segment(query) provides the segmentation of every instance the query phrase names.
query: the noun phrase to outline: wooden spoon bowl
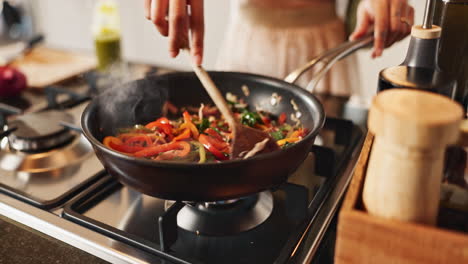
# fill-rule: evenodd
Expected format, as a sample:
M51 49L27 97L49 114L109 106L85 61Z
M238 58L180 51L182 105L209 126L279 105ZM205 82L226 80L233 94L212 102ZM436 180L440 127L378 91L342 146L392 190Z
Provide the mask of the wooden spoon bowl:
M243 158L247 158L257 154L271 152L279 150L279 147L274 139L266 132L243 125L238 121L234 117L224 98L208 74L203 68L202 66L192 63L192 66L197 76L215 104L228 123L233 135L233 141L231 147L231 159Z

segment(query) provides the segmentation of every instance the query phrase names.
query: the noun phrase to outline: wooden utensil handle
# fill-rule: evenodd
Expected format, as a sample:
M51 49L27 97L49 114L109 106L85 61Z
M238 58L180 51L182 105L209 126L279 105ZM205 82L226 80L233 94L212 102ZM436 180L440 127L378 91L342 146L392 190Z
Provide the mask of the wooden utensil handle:
M228 123L232 130L235 125L235 120L231 111L223 96L207 72L201 66L197 65L192 61L191 64L194 71L216 105Z

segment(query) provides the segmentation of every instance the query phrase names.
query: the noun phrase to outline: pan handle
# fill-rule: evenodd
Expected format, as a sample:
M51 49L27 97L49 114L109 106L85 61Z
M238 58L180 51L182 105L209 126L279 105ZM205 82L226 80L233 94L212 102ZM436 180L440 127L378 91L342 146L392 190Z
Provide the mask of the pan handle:
M357 40L346 42L317 56L307 63L290 73L284 80L290 83L295 83L300 76L308 70L314 67L321 62L325 64L323 66L312 79L306 89L312 92L317 84L321 79L331 68L335 63L351 54L360 49L368 46L373 43L374 38L372 34L368 36Z

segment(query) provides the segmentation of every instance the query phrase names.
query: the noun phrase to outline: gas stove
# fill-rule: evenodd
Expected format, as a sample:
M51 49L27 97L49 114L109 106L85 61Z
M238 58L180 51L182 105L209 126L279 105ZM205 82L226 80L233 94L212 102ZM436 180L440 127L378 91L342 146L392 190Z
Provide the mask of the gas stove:
M0 113L4 113L2 120L7 122L3 127L8 128L0 142L0 214L19 222L113 263L311 263L326 230L335 213L348 184L363 141L363 131L349 120L328 117L326 123L308 157L297 171L289 177L289 181L278 188L235 200L204 203L164 200L144 195L122 185L106 172L95 156L91 146L80 133L78 123L83 110L96 88L95 83L91 82L90 89L85 88L85 93L72 93L70 89L53 87L46 90L47 103L24 112L9 105L0 105ZM66 99L61 101L57 99L65 95Z

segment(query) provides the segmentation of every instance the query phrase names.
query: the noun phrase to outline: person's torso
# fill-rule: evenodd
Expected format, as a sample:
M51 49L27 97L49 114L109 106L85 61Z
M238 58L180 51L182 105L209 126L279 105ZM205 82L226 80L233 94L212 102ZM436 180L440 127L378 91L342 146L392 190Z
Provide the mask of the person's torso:
M238 0L233 2L234 6L234 10L233 17L241 20L254 26L265 26L281 28L299 27L319 25L328 23L337 19L335 1L331 0Z
M239 0L240 5L251 5L260 7L277 8L299 8L308 7L325 3L334 3L334 0Z

